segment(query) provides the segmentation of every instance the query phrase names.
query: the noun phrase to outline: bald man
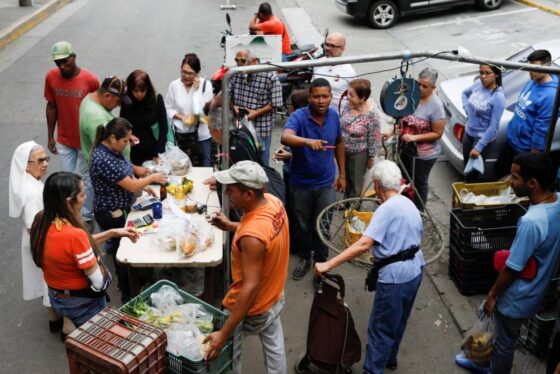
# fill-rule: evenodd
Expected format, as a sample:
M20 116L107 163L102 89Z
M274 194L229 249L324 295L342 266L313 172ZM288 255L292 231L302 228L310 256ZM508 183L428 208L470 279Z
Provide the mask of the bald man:
M348 89L349 82L356 77L356 73L353 67L349 64L344 64L340 65L315 67L312 79L321 78L327 79L331 86L332 98L330 106L332 108L338 113L340 99L342 94ZM344 35L340 33L332 33L328 36L324 46L326 58L341 57L345 51L346 39Z

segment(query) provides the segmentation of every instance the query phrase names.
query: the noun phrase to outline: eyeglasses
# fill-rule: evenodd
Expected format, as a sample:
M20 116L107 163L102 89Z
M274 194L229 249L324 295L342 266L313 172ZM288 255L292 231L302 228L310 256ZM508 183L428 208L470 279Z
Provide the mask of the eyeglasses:
M340 45L337 45L329 43L325 43L325 47L330 48L328 49L341 48L344 46Z
M40 158L36 160L29 160L28 163L29 164L33 163L42 164L46 162L47 164L50 160L50 156L48 156L44 158Z
M197 74L198 73L192 72L181 71L181 76L190 77L195 77Z
M492 72L483 71L479 71L479 75L484 76L488 76L494 74L494 72L490 71Z
M234 60L236 63L245 64L247 61L247 59L243 58L234 58Z

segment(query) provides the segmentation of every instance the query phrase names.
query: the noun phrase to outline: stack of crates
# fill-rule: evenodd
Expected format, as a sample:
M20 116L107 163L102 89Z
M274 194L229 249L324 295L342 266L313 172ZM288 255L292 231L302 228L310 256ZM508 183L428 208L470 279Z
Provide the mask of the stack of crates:
M529 351L538 356L545 356L551 347L556 331L555 327L556 309L556 303L560 295L560 278L556 278L552 280L544 297L541 309L536 315L526 321L521 325L518 337L519 342Z
M167 341L165 333L160 329L131 317L118 310L108 307L67 336L65 344L71 374L79 374L83 373L94 374L112 373L117 374L155 374L166 373L166 361L165 352Z
M228 341L217 358L209 362L203 360L199 361L193 361L183 357L166 352L168 364L168 373L179 374L206 374L210 373L215 374L220 374L231 373L236 368L238 368L241 362L241 347L242 331L240 325L234 330L234 334ZM142 292L136 297L130 300L128 304L123 305L121 309L130 304L134 304L136 298L140 298L148 304L152 304L150 295L160 290L160 288L166 285L175 289L182 297L184 303L194 303L202 305L207 312L213 314L213 321L216 331L222 328L227 318L227 314L211 305L201 300L179 288L176 284L167 280L160 280Z
M518 219L527 211L520 205L514 204L484 209L452 209L450 217L450 245L449 274L460 292L465 295L470 295L488 292L497 278L497 274L493 266L493 256L496 251L510 248L516 233Z

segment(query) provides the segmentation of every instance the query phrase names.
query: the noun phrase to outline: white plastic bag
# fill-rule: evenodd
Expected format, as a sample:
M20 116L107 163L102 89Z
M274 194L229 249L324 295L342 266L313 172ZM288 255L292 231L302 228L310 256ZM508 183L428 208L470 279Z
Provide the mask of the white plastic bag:
M177 146L167 143L166 148L166 152L159 155L162 165L166 168L170 170L169 174L181 176L185 175L192 170L192 163L189 157Z
M167 285L164 285L156 292L150 295L151 299L151 304L163 314L167 314L171 313L172 308L183 303L183 299L179 292L172 287Z

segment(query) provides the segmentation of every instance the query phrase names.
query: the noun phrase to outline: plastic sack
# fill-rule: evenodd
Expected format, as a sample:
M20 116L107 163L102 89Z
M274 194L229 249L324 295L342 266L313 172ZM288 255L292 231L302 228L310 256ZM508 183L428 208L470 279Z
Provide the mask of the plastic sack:
M205 353L205 347L202 343L206 337L196 333L196 327L182 326L178 326L171 328L166 332L167 338L167 351L177 356L181 356L195 362L203 360Z
M493 317L489 317L483 312L481 312L480 317L466 334L462 342L461 347L465 357L477 364L484 364L490 361L493 349L493 343L495 332L495 323Z
M172 308L178 305L183 303L183 298L178 292L178 291L171 287L166 285L164 285L156 292L150 295L151 300L151 304L163 314L169 314Z
M180 176L186 175L188 173L192 170L192 163L189 157L177 146L167 143L166 148L166 152L159 155L161 164L167 169L170 170L169 174Z

